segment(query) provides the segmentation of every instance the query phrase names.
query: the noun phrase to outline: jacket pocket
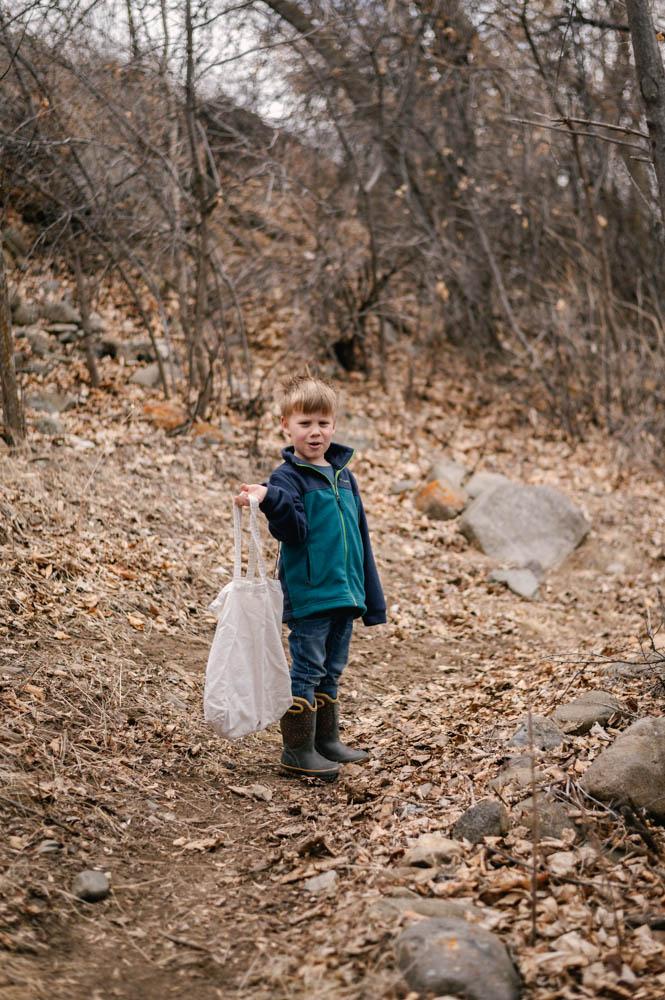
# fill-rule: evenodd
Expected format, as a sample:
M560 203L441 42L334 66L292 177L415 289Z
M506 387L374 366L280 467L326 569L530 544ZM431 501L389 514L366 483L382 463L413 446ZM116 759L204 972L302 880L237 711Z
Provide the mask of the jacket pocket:
M312 586L312 581L311 564L309 548L306 548L306 581L308 586Z

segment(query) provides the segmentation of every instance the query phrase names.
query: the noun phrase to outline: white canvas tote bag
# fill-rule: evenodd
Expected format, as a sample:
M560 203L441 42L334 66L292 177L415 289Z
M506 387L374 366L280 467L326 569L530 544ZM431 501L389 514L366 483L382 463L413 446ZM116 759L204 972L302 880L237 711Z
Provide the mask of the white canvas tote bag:
M250 535L247 573L242 577L241 546L241 509L233 504L235 553L233 578L208 608L217 616L216 630L207 664L204 697L204 716L219 735L230 740L261 730L280 719L292 704L290 676L281 640L283 597L279 581L267 576L262 551L261 537L257 518L258 502L255 497L250 497Z

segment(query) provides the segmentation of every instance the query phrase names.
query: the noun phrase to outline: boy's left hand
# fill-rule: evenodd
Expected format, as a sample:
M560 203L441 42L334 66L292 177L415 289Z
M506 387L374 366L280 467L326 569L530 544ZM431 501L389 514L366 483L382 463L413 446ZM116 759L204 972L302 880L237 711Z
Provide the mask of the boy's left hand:
M260 504L267 494L267 488L261 484L241 484L241 492L234 497L234 502L237 506L241 507L250 505L250 495L255 496Z

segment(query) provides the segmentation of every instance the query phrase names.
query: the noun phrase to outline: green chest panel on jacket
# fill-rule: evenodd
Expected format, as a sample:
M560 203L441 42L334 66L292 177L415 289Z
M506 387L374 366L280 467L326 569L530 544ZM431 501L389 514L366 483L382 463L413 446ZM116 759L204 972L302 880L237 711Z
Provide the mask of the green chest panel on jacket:
M357 607L361 613L365 611L364 560L363 546L358 523L358 511L356 499L351 489L338 488L322 483L322 488L308 491L303 498L308 527L307 541L300 545L283 545L281 552L283 568L295 617L302 616L340 607Z

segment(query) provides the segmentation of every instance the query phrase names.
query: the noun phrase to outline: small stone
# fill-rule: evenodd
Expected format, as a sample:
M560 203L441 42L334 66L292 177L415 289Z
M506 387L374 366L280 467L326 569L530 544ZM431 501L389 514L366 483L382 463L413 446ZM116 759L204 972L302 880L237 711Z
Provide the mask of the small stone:
M63 435L64 429L60 420L55 417L45 416L35 421L34 427L37 432L50 437L59 437Z
M52 343L49 337L37 327L27 327L23 332L23 336L25 336L30 346L32 354L42 358L52 353Z
M62 849L62 844L59 842L52 839L45 839L40 842L36 849L36 853L39 854L56 853Z
M619 702L611 695L601 690L591 690L584 693L572 701L557 708L552 715L553 720L562 728L565 733L578 735L588 732L594 724L605 725L614 714L622 714L623 710Z
M414 490L418 487L419 483L417 480L410 479L408 480L402 480L394 482L389 489L390 494L397 495Z
M526 599L533 599L537 594L539 585L539 581L535 574L529 569L525 568L517 568L513 569L498 569L491 572L488 579L493 582L499 582L503 583L513 592Z
M564 742L565 735L559 727L551 720L539 715L532 715L531 720L532 724L533 748L543 750L554 749ZM529 730L528 719L524 718L520 722L517 730L509 742L508 746L529 747Z
M336 888L336 884L338 880L338 875L336 871L332 869L306 880L303 885L304 889L312 894L317 894L330 893Z
M134 373L130 379L131 383L143 386L149 388L154 388L160 385L161 379L159 364L156 362L152 362Z
M488 492L496 487L511 482L504 475L487 471L481 471L473 474L465 485L465 489L470 498L474 499L484 493Z
M509 829L509 818L506 808L498 801L490 799L483 799L469 809L457 820L452 829L453 836L457 839L467 840L474 844L482 841L484 837L505 835Z
M18 305L12 311L12 321L15 326L20 327L25 327L33 325L39 318L39 311L37 307L31 304L19 301Z
M44 319L51 323L80 325L81 321L80 313L68 302L64 301L60 302L52 301L41 304L41 314Z
M94 442L71 433L67 438L67 441L74 450L81 451L91 450L97 447Z
M106 326L105 320L98 314L94 312L90 314L89 321L89 327L90 333L95 334L101 333L105 330Z
M188 712L188 705L180 698L174 693L170 692L171 693L166 694L165 699L166 702L171 705L179 711L184 712Z
M537 820L538 833L541 838L561 839L562 834L569 829L575 830L575 826L565 809L560 803L544 795L537 795L536 804L534 811L534 800L530 797L515 807L514 812L518 825L526 826L529 831L534 831L534 820Z
M74 895L83 900L89 902L96 902L102 900L108 896L110 892L110 882L108 876L104 872L93 870L84 870L75 877L72 884L72 891Z
M547 861L548 868L553 874L561 876L568 876L574 874L577 862L577 858L574 852L568 851L561 851L552 853L548 856Z
M518 789L530 787L534 780L537 784L543 777L542 771L535 767L532 771L531 758L528 754L513 759L508 764L490 783L490 787L498 791L511 786Z
M375 916L382 919L391 919L409 912L415 914L431 918L455 918L465 920L482 920L482 912L469 903L438 898L426 898L413 894L388 897L384 897L371 905L371 913Z
M430 995L463 997L467 1000L518 1000L520 993L520 978L504 945L495 934L456 917L423 920L410 925L399 936L396 943L397 962L410 989Z
M580 785L587 793L600 800L628 804L637 809L643 809L660 821L665 820L665 717L653 718L647 717L636 722L618 737L613 744L602 751L581 778Z
M438 833L422 834L415 843L404 855L403 864L407 866L424 867L433 867L459 857L463 852L463 846L457 841L448 838Z
M437 480L448 483L454 487L460 488L468 475L468 469L459 463L449 459L443 458L439 458L434 461L431 466L428 475L428 481L431 482Z
M39 393L35 393L27 398L26 404L30 409L51 414L58 414L76 406L77 401L74 397L62 394L55 391L46 391Z
M421 487L414 496L415 507L433 520L449 520L458 516L463 510L467 501L467 494L461 489L446 481L438 479L428 483Z
M81 337L81 332L79 328L76 324L60 323L51 323L46 326L47 333L57 337L62 342L70 342Z

